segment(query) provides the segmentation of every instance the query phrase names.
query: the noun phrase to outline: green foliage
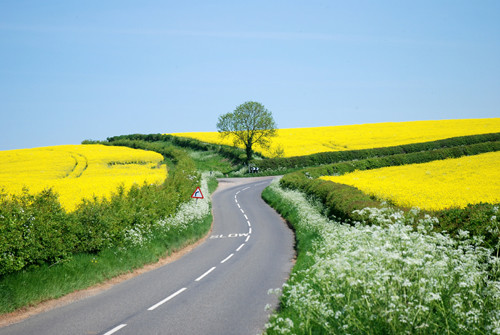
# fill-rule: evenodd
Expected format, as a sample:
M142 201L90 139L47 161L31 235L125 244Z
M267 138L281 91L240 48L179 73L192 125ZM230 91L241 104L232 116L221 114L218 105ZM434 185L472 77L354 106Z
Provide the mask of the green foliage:
M56 298L80 289L84 289L121 274L129 272L146 264L153 263L165 256L202 237L210 228L212 219L210 214L201 220L192 222L188 230L181 231L177 230L170 234L163 233L147 244L136 246L129 246L125 248L111 248L105 249L98 253L79 253L72 256L71 260L67 260L56 265L42 264L38 267L27 270L22 270L0 277L0 313L7 313L27 305L31 305L52 298Z
M46 262L54 262L71 254L76 242L75 237L70 233L74 224L61 207L55 194L49 189L35 195L30 195L26 189L21 195L11 196L0 192L0 275L19 270L29 265L34 265Z
M301 229L304 227L295 224L299 221L300 213L296 206L288 200L283 198L271 187L267 187L262 193L262 199L280 214L284 218L285 218L293 230L294 230L296 243L295 248L297 251L297 259L293 271L299 273L305 268L311 265L312 261L311 254L307 252L310 251L315 241L322 238L318 231L311 229Z
M99 143L110 145L121 145L136 148L151 150L162 153L160 148L177 147L204 152L214 152L223 157L228 159L234 163L238 164L244 162L245 153L242 149L230 146L207 143L192 138L188 138L171 135L157 134L133 134L131 135L122 135L107 138L107 141ZM149 143L153 145L147 149L145 142ZM163 154L167 157L168 155Z
M229 159L222 157L218 154L212 151L195 151L193 150L189 152L190 156L195 162L197 170L202 171L211 171L213 172L218 171L224 174L231 173L235 168Z
M249 101L237 106L234 112L221 115L218 119L217 128L222 137L228 136L233 138L235 146L240 144L245 147L246 157L247 163L251 161L253 153L253 146L257 144L265 148L270 146L270 138L276 136L276 125L271 112L266 109L261 103Z
M469 204L465 209L458 209L456 208L443 210L433 214L439 219L439 229L448 232L453 235L459 235L461 230L467 231L473 236L484 238L485 246L496 251L500 258L500 239L500 204L478 203L480 204Z
M83 201L73 213L67 213L61 208L56 195L50 189L36 195L29 194L28 190L19 196L10 196L0 191L0 313L10 312L21 307L64 295L78 289L82 289L155 261L203 237L210 230L212 219L208 200L186 205L193 190L200 185L200 178L194 162L186 151L167 143L149 143L144 141L120 139L132 147L161 150L168 158L167 163L171 166L168 177L163 185L150 185L134 186L127 193L121 187L108 199L91 199ZM212 193L217 186L216 178L209 178L205 189Z
M361 218L352 212L357 209L361 209L367 207L381 207L381 202L374 199L357 189L348 185L341 184L319 179L309 179L305 173L295 172L284 176L281 180L280 185L285 188L298 190L319 201L324 204L327 211L327 215L331 217L335 217L345 221L358 220Z

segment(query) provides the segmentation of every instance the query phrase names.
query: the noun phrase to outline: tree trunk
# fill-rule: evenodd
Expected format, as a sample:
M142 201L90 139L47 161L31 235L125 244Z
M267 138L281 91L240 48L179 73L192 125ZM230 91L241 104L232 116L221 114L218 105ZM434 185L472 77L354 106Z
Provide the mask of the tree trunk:
M252 158L252 146L250 145L246 145L246 149L247 163L251 163L250 162Z

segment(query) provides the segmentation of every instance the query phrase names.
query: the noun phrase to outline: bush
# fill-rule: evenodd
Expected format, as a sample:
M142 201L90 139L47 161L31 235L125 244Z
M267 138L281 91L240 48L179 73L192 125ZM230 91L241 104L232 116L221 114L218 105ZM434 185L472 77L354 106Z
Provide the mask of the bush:
M0 275L19 270L29 265L54 262L71 254L76 243L76 238L70 233L74 225L71 219L62 208L55 193L48 189L36 195L29 194L27 188L21 195L9 196L4 193L0 193Z

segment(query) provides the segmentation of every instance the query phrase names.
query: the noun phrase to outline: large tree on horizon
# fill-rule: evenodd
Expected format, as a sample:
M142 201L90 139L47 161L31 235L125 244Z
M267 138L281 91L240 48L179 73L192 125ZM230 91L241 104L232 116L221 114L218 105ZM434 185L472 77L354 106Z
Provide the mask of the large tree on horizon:
M260 102L248 101L236 107L235 111L219 116L217 124L217 130L222 137L232 137L234 146L241 145L245 148L247 164L251 161L253 153L253 147L256 143L264 148L270 147L270 139L276 135L276 125L271 112L266 109Z

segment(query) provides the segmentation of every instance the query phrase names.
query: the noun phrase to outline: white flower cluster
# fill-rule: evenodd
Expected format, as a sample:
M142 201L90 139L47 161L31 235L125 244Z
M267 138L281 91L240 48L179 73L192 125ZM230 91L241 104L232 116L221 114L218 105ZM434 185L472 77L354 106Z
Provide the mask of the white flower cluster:
M316 240L312 253L313 265L303 270L293 273L288 283L284 285L282 301L285 306L294 310L301 319L286 323L279 315L272 318L268 325L268 334L279 328L279 333L314 333L313 329L321 333L412 334L437 333L500 334L500 282L493 280L493 273L498 274L499 264L498 258L491 256L491 251L478 246L466 238L455 240L444 234L430 232L437 219L428 217L418 220L415 211L405 214L388 209L367 209L360 211L371 218L380 221L382 225L366 225L359 223L354 226L331 221L320 214L321 209L310 204L300 192L281 190L277 182L271 186L286 201L294 204L300 214L300 224L295 228L318 232L321 238ZM414 230L410 224L417 222L418 229Z
M192 199L188 202L181 205L180 208L175 215L160 221L158 224L163 228L167 230L172 229L178 229L182 230L187 228L189 224L193 221L202 219L205 216L210 213L210 194L208 193L207 180L209 175L205 173L202 176L201 188L205 193L203 199Z
M490 224L488 230L490 233L495 235L500 236L500 209L496 206L494 206L493 209L495 215L491 216L490 220ZM496 245L497 257L500 257L500 240L499 240Z
M210 214L210 206L211 200L207 185L210 174L207 172L202 174L201 185L204 195L204 199L192 199L187 202L182 204L177 212L173 215L167 218L158 221L154 227L148 227L144 225L137 225L132 229L126 231L126 240L132 245L142 245L150 239L153 238L153 232L159 229L166 234L170 231L180 232L188 228L192 224L202 219L206 216Z

